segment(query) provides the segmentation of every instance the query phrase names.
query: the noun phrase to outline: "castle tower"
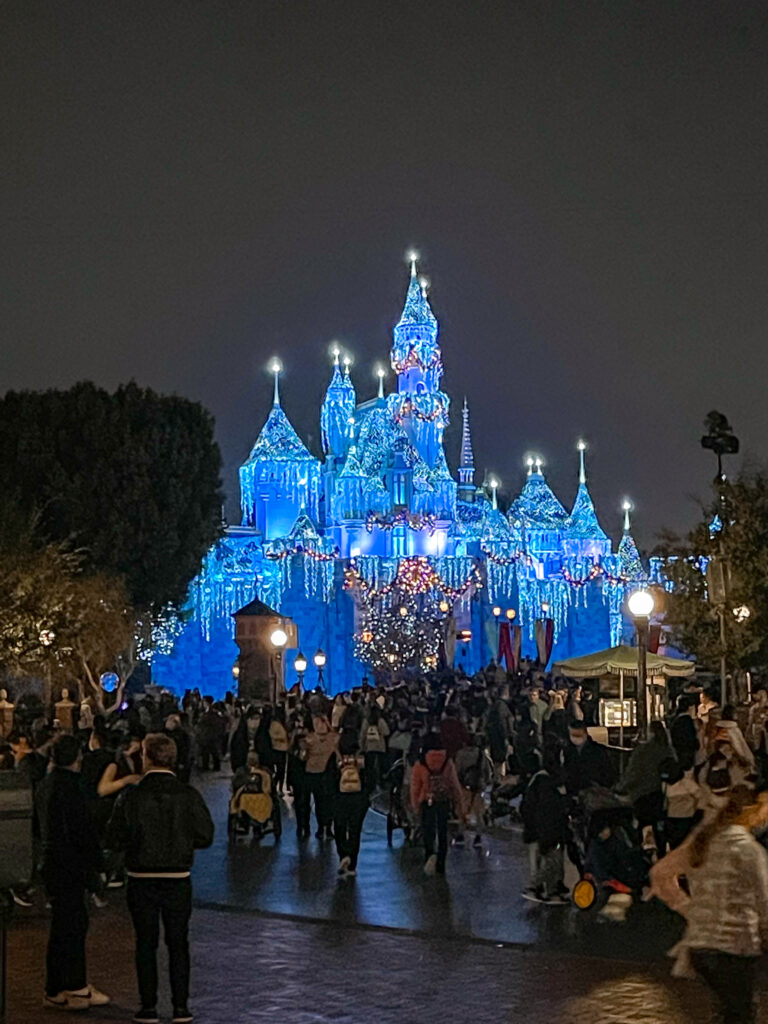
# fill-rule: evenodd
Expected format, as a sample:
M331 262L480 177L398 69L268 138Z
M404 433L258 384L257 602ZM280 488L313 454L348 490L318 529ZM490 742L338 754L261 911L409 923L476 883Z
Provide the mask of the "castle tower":
M239 471L241 495L242 524L256 529L267 541L288 535L300 510L304 509L313 518L317 518L320 492L320 464L307 449L296 433L281 406L279 387L280 364L276 360L272 367L274 378L273 406L248 458Z
M397 395L393 398L392 409L395 420L400 424L429 470L434 469L442 452L443 433L448 421L449 398L439 389L443 371L441 353L438 343L438 324L428 301L425 282L418 279L415 254L411 258L410 280L402 315L394 329L391 362L398 379Z
M321 411L321 433L323 453L330 458L344 458L348 445L348 423L355 410L356 396L349 372L349 361L345 359L343 377L340 367L340 354L337 347L333 352L334 360L332 377L326 392Z
M575 501L564 532L563 546L566 557L577 558L590 558L597 561L611 552L611 542L600 526L587 484L585 456L586 448L585 442L579 441L577 448L579 452L579 485Z
M474 499L475 494L474 477L475 472L473 451L470 431L468 403L465 397L462 412L462 426L461 455L458 473L459 477L459 485L458 496L460 500L471 503Z

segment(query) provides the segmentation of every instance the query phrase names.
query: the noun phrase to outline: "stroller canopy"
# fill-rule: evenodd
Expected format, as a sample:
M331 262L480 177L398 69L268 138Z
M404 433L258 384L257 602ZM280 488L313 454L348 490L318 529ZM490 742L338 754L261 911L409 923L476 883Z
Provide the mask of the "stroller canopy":
M638 671L637 648L624 645L620 645L613 648L556 663L553 667L553 672L577 679L597 677L607 674L636 676ZM695 662L658 655L648 652L646 658L648 676L691 676L695 670Z

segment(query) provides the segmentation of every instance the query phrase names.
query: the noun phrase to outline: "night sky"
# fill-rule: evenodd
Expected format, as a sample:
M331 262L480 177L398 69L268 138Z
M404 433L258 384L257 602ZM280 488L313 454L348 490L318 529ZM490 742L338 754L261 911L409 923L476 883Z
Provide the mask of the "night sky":
M478 478L487 467L515 492L523 481L523 455L532 450L544 456L548 478L569 507L576 489L576 439L589 441L589 478L604 528L617 537L622 496L635 500L635 536L648 545L662 526L683 527L697 514L691 495L706 495L715 459L698 448L703 417L714 406L730 416L748 459L768 456L765 347L768 330L768 7L745 3L427 2L109 2L40 4L19 0L2 7L2 252L0 388L65 386L84 377L110 387L129 379L201 400L215 415L233 518L237 499L236 474L268 412L271 385L264 366L275 353L284 361L283 404L298 431L319 452L319 403L329 375L328 344L336 337L352 353L359 399L374 394L373 363L385 359L407 285L406 250L419 249L438 318L453 422L447 436L448 459L456 467L461 399L469 398Z

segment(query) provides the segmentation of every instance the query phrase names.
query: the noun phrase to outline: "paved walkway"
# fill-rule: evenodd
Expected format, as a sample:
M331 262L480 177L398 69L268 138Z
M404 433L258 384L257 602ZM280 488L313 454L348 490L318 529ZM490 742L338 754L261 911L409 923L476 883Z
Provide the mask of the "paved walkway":
M289 805L283 819L284 832L278 845L270 835L257 844L248 839L228 849L226 832L228 776L201 776L199 783L218 825L214 846L196 857L195 897L206 906L258 910L310 920L330 920L345 924L366 924L429 935L475 938L580 953L586 950L601 956L645 960L652 956L660 961L681 934L681 920L659 905L633 908L628 926L616 928L599 921L594 912L584 913L566 908L543 907L521 899L520 893L527 883L526 855L520 832L497 829L480 852L469 846L449 850L446 879L423 877L422 851L403 847L402 833L396 833L393 849L387 846L384 817L370 810L366 818L356 881L339 883L335 874L338 863L333 842L320 842L313 837L299 845Z
M200 783L219 827L215 846L199 855L194 876L197 902L192 928L193 1002L200 1024L222 1024L283 1021L290 1024L443 1024L447 1020L486 1024L705 1024L710 1001L698 983L673 983L663 953L678 930L673 916L661 908L637 907L624 927L604 924L571 908L545 908L520 900L524 861L519 836L492 836L482 853L469 849L450 851L447 878L424 879L418 852L387 847L383 819L369 813L357 880L338 881L333 846L313 839L299 846L289 819L278 849L272 838L228 849L225 831L228 778L208 776ZM136 1007L131 931L121 892L111 892L109 909L93 912L88 950L91 979L112 994L115 1003L104 1012L87 1014L92 1024L129 1019ZM9 1024L34 1024L57 1015L41 1008L47 915L40 904L32 911L17 911L10 934L9 963L10 989ZM168 1016L170 996L164 990L160 1009Z
M250 1024L254 1022L300 1024L443 1024L446 1020L483 1024L698 1024L708 1021L708 999L698 984L670 982L666 965L643 965L633 962L502 948L487 943L396 935L377 929L268 919L254 913L196 910L193 919L193 1006L200 1024ZM94 915L89 941L90 976L112 994L115 1003L104 1012L90 1011L87 1019L93 1024L129 1019L136 1006L130 930L121 899L113 907ZM9 1024L33 1024L58 1017L40 1007L47 922L39 912L32 916L18 917L10 936L10 987ZM165 989L161 998L161 1013L169 1017L169 997Z

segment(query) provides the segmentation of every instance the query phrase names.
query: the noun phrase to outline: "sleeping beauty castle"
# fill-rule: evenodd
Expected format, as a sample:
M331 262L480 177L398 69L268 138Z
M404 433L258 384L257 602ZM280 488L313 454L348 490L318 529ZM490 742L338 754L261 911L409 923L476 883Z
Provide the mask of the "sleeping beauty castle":
M455 665L470 674L497 658L512 666L521 656L547 662L588 653L619 642L625 629L626 590L646 578L625 511L624 531L616 550L599 522L587 484L584 444L579 445L578 482L570 512L558 499L545 480L541 460L529 457L521 491L504 514L496 502L497 481L477 486L468 403L463 402L460 464L455 476L446 460L443 441L451 400L442 388L443 368L438 325L413 258L403 311L394 329L390 356L397 389L386 395L381 372L377 396L359 401L349 367L337 351L320 413L322 459L311 453L294 430L279 397L279 364L275 363L273 405L248 457L240 469L241 525L227 527L221 540L211 549L190 588L186 616L151 662L154 682L176 690L195 685L216 696L231 688L237 655L233 614L256 598L296 623L298 646L283 653L288 687L296 680L293 665L300 648L308 662L305 686L317 685L314 654L324 655L323 684L331 694L359 684L362 679Z

